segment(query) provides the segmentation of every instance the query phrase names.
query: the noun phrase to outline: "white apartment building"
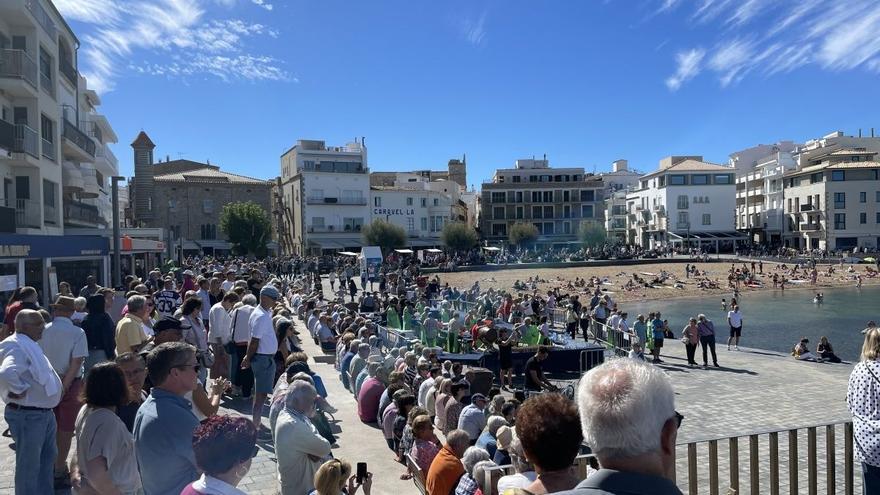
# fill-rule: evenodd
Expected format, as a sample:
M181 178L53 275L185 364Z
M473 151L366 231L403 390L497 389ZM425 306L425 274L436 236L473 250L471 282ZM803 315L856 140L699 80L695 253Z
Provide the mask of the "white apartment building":
M432 180L422 175L404 172L394 175L393 186L372 186L370 194L371 214L372 220L385 220L401 227L407 232L409 247L434 247L441 245L440 236L445 225L454 221L466 223L468 215L466 204L461 200L461 185L449 180Z
M612 162L612 171L599 174L605 186L605 225L608 241L612 243L626 243L627 230L626 221L627 214L626 197L627 191L638 186L641 174L628 168L628 160L620 159Z
M755 161L755 167L736 178L736 230L747 233L751 241L774 246L781 245L785 225L783 208L784 202L783 175L797 167L796 163L790 151L778 151Z
M846 147L836 144L805 149L798 155L799 165L797 169L786 174L784 183L786 225L783 239L786 246L798 249L851 250L856 247L876 250L880 245L880 163L877 159L877 152L861 147Z
M642 176L637 189L631 191L626 195L628 242L647 248L653 248L674 244L684 244L712 250L732 250L736 242L745 238L734 229L735 193L735 173L733 168L704 162L702 156L671 156L661 160L658 170Z
M295 254L317 254L337 252L345 249L357 250L362 246L361 231L364 225L370 221L371 215L368 205L370 190L369 170L367 164L367 149L361 140L338 147L327 146L323 140L298 140L296 145L281 156L281 200L283 212L283 225L291 234L291 247L282 244L282 252L289 250Z
M66 235L63 242L57 242L67 225L105 226L109 203L101 201L102 178L117 173L115 164L96 162L97 147L115 139L105 118L101 125L107 137L96 139L96 127L91 125L90 115L99 101L78 72L77 53L79 41L50 0L11 0L0 2L0 174L3 184L0 190L0 232L0 277L16 277L15 283L35 286L45 302L56 288L49 286L49 273L54 270L58 280L66 280L75 285L84 282L86 275L96 275L103 284L109 284L109 238L92 235ZM78 202L84 206L67 206Z

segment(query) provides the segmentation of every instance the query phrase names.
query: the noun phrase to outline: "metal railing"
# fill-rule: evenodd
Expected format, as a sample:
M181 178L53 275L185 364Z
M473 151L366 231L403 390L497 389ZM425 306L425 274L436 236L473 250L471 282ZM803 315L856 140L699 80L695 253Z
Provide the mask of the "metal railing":
M97 140L102 143L104 142L103 138L103 134L101 128L95 121L84 119L79 121L79 129L81 130L89 136Z
M53 81L50 75L40 72L39 74L40 84L41 88L49 95L54 99L56 95L55 88Z
M36 158L40 157L38 142L38 135L35 130L24 124L15 124L14 135L13 152L26 153Z
M37 89L37 66L33 59L24 50L14 49L0 49L0 77L7 78L19 78L24 80L30 84L34 89Z
M678 443L678 449L686 451L686 457L679 459L674 481L690 495L705 493L716 495L720 493L743 493L746 486L751 494L767 493L775 495L786 492L793 494L804 493L817 494L824 480L824 493L853 495L860 480L855 474L853 426L850 421L785 429L749 432L740 435ZM500 475L514 474L513 466L507 465L486 469L484 478L476 480L484 493L492 493L492 481ZM586 478L588 466L593 455L580 455L575 458L573 466L579 478ZM740 439L747 439L748 450L740 449ZM806 452L800 439L801 435L806 435ZM780 449L788 460L780 463ZM800 467L806 464L806 478ZM842 464L843 470L840 474L838 469ZM819 441L820 431L824 442ZM705 477L699 474L704 469ZM842 428L842 436L837 436Z
M101 216L98 207L75 201L70 201L64 203L64 221L77 221L95 224L106 224L106 220Z
M43 138L41 138L41 151L43 156L50 159L50 160L55 161L57 157L56 144Z
M44 30L48 33L50 38L54 40L56 39L57 29L49 14L42 6L38 0L25 0L25 6L32 14Z
M77 86L77 70L70 61L65 58L67 57L59 57L59 70L71 84L75 87Z
M95 156L95 143L86 133L81 130L74 124L65 119L64 122L62 136L72 142L77 146L88 154L93 157Z
M118 159L106 143L100 146L96 146L96 152L95 154L96 158L102 158L112 165L114 169L118 170Z
M16 221L16 227L20 227L41 228L41 211L42 211L40 202L27 199L15 199Z

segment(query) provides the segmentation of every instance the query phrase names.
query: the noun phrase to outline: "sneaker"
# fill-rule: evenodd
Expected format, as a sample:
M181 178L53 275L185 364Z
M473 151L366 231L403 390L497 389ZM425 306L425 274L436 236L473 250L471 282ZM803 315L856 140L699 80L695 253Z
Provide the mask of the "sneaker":
M714 363L714 365L716 368L720 368L720 365L718 363Z
M738 346L735 346L735 350L738 351L740 350Z
M327 413L332 414L337 413L338 409L328 403L322 407L322 410Z
M731 351L731 348L728 344L727 349L727 351Z

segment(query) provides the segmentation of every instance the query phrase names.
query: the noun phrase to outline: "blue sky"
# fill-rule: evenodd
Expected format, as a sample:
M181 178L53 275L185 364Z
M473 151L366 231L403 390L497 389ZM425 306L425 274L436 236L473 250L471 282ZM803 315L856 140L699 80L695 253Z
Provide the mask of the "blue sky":
M814 138L838 129L852 135L873 125L880 131L878 87L880 76L880 3L875 0L752 0L430 1L408 0L353 2L333 0L54 0L80 38L79 67L103 96L102 108L121 138L115 149L123 175L132 174L130 143L141 128L157 143L156 156L210 161L234 172L268 179L279 174L279 156L299 138L322 139L335 146L365 135L372 170L443 169L448 159L468 154L469 182L478 186L498 168L511 167L515 159L547 154L552 166L582 166L604 172L616 158L627 158L634 169L655 169L658 159L670 154L703 154L709 161L726 162L728 153L761 143Z

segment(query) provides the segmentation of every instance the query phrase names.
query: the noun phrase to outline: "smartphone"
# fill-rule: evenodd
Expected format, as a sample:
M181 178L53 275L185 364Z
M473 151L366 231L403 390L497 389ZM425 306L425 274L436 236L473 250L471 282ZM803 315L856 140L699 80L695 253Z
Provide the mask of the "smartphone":
M362 483L366 479L367 475L367 462L358 462L356 468L356 479L358 483Z

